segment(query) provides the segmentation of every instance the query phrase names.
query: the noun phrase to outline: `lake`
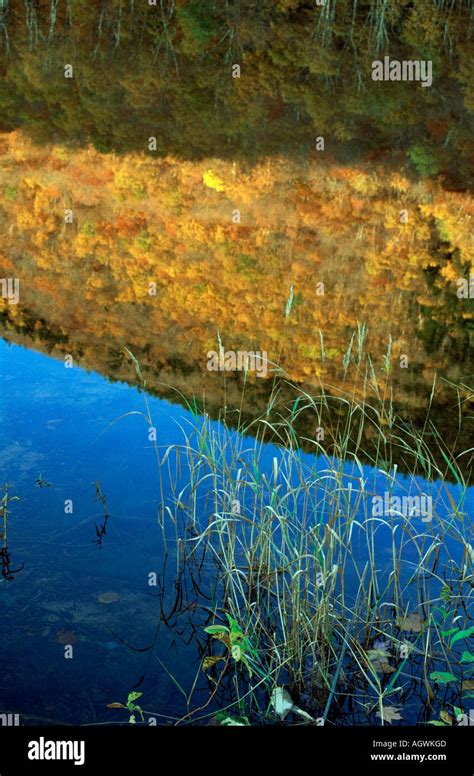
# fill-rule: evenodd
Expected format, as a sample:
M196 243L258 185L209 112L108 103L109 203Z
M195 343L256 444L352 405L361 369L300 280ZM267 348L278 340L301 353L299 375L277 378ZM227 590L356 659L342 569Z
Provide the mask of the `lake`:
M112 383L96 372L65 368L64 363L31 349L1 343L2 384L6 387L2 401L2 473L19 502L11 502L8 536L12 570L19 569L12 582L2 579L1 591L3 608L2 655L6 667L2 679L2 706L19 714L23 724L52 720L64 724L116 723L118 712L106 708L107 703L122 701L134 686L144 693L143 706L155 722L171 722L186 713L186 701L171 676L187 691L199 676L192 700L196 708L206 700L206 680L200 668L203 635L194 635L188 605L210 605L208 590L213 585L209 569L201 569L201 588L176 596L176 566L177 544L171 519L166 528L167 565L162 532L157 521L162 499L173 505L172 483L165 477L160 491L155 454L143 416L144 400L142 392L122 382ZM184 443L182 427L191 429L196 421L191 412L165 400L149 397L150 413L156 424L159 451ZM438 483L423 483L424 492L433 494L445 520L449 514L449 501ZM260 456L261 471L272 472L272 457L284 458L281 448L266 444ZM380 567L390 566L391 541L381 533L376 553ZM97 482L106 499L106 510L111 515L100 547L94 526L103 524L104 510L95 490ZM383 475L364 465L363 476L381 493ZM394 495L407 493L407 477L398 474ZM472 514L474 491L471 487L465 493L464 510ZM408 552L402 574L407 580L416 555ZM177 605L172 627L167 627L162 615ZM206 523L208 509L204 504L196 513L201 525ZM459 488L448 485L452 500L459 499ZM251 450L255 441L243 438L242 450ZM302 454L308 465L313 465L310 454ZM193 621L205 624L206 618L198 615ZM313 462L322 471L325 461ZM455 541L448 548L456 555ZM417 601L413 589L408 598ZM64 655L72 647L72 658Z
M464 726L473 704L473 375L474 351L471 40L473 19L468 4L384 4L312 3L301 0L216 3L212 0L69 2L0 2L0 291L2 607L0 713L18 715L22 725L421 725ZM382 63L403 64L407 79L378 67Z

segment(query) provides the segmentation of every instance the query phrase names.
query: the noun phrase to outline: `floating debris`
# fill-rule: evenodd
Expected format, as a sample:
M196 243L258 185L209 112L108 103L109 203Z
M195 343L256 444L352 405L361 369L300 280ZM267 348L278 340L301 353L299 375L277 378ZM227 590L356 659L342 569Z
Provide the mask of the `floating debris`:
M76 635L74 631L65 629L60 629L62 630L57 631L55 639L56 642L62 645L68 645L75 644L78 640Z
M407 630L415 632L419 632L423 630L424 621L422 617L419 613L415 612L414 613L408 614L404 617L400 618L397 622L398 627L403 630Z
M294 704L294 703L288 691L282 687L276 687L272 693L270 703L273 707L277 715L283 720L284 720L289 713L292 712L301 716L308 721L315 722L314 718Z
M120 596L117 592L113 591L108 591L101 593L97 596L97 600L101 603L106 604L110 604L116 602L120 600Z
M53 484L42 478L42 473L41 472L35 482L38 487L44 487L51 488Z

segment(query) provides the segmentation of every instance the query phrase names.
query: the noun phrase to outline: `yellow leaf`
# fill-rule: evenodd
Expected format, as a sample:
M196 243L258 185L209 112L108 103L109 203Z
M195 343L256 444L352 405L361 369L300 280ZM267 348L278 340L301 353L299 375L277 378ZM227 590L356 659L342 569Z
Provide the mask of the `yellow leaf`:
M224 182L211 170L209 170L204 173L203 178L204 183L207 187L215 190L219 192L225 191L225 187Z
M225 659L224 658L223 656L212 656L204 659L202 663L202 667L204 671L206 671L210 668L211 668L218 662Z

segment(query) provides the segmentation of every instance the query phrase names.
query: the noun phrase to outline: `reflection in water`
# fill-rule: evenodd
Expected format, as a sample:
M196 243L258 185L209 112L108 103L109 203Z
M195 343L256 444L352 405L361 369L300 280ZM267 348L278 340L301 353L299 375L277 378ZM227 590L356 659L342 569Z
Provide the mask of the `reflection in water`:
M4 241L0 264L3 273L20 281L21 304L1 301L4 337L64 358L66 366L78 363L115 379L135 381L136 373L122 346L126 345L138 359L150 390L163 396L201 401L204 386L208 411L217 416L222 403L240 408L247 419L265 411L275 375L283 373L311 394L321 389L379 401L382 394L419 427L425 424L428 405L448 444L461 450L468 448L467 429L458 430L458 414L468 415L472 401L466 376L472 368L472 299L458 297L456 280L468 271L473 239L470 224L472 201L467 194L447 194L435 183L410 188L408 179L396 172L387 179L380 168L330 166L315 160L308 166L275 157L250 169L214 160L213 178L208 176L210 162L153 161L137 154L119 158L88 151L69 152L63 147L34 148L20 133L3 136L3 152L9 183L1 195ZM249 371L242 402L242 378L238 372L209 372L210 353L219 351L219 342L225 351L269 354L268 380L258 380L256 372ZM408 223L400 222L401 209L409 214ZM285 385L279 390L290 401L291 393Z
M106 704L121 698L146 670L146 706L172 718L179 705L175 687L158 661L159 657L173 674L183 676L182 660L194 666L195 653L181 644L178 655L172 641L177 636L162 625L158 650L140 651L152 644L162 605L170 609L174 594L173 567L161 584L166 586L160 600L157 588L147 585L150 572L162 577L163 547L156 520L159 497L156 468L145 427L136 414L113 424L123 413L142 410L143 396L121 384L111 385L96 375L69 369L37 353L2 344L0 354L2 384L10 385L1 402L2 449L0 466L3 478L11 481L8 534L9 548L15 567L24 566L13 581L0 584L2 604L2 630L0 648L5 669L2 676L2 709L19 711L22 725L49 719L64 723L116 721ZM190 416L185 411L154 399L153 408L163 438L171 443L181 438L177 424ZM95 543L95 524L100 526L105 514L101 502L96 500L98 478L111 517L100 548ZM39 487L36 483L39 471L51 487ZM71 660L64 657L68 645L73 647ZM167 544L173 550L172 535Z
M4 486L4 491L2 499L1 514L2 525L1 530L1 538L3 543L0 551L0 555L2 567L2 576L5 580L12 581L15 579L15 575L22 571L23 565L18 568L12 568L12 561L8 545L8 522L10 501L17 501L18 497L9 495L9 486L7 482Z
M24 127L37 142L93 143L98 150L124 152L153 149L155 154L185 158L256 159L273 154L307 153L322 136L329 152L336 148L346 159L362 153L385 157L399 167L407 162L423 177L440 173L450 188L464 190L472 181L472 5L470 0L459 0L453 5L425 0L412 4L391 0L378 3L327 2L320 6L311 0L160 0L154 4L120 0L90 3L80 0L49 4L29 0L8 3L2 26L4 93L0 130ZM433 64L433 87L424 89L420 84L372 80L373 64L385 54L396 60L430 60Z
M64 366L32 351L1 345L2 379L11 385L1 416L5 447L2 466L14 482L10 492L22 499L11 504L10 539L13 554L25 567L12 583L2 583L2 655L7 668L2 679L3 707L20 712L23 725L46 720L77 723L112 722L121 719L119 711L105 706L125 700L129 691L143 691L142 706L148 719L196 721L235 700L234 674L225 671L219 641L210 645L203 628L225 616L214 600L234 601L255 639L259 625L256 604L272 603L272 589L280 590L280 603L290 615L298 578L299 606L308 611L324 587L343 616L357 603L356 588L371 551L362 525L376 526L377 572L360 601L366 612L350 637L374 650L372 657L387 682L400 665L400 643L417 651L404 672L404 720L408 722L430 718L430 707L422 709L413 692L419 667L419 630L426 618L395 619L389 593L398 590L400 612L416 610L419 598L429 607L417 566L421 554L436 585L440 583L437 567L449 566L452 594L469 586L462 538L464 516L473 510L473 491L356 464L294 452L287 456L280 448L260 444L163 401L148 397L148 415L158 430L159 468L143 415L144 394L119 383L111 385L97 375ZM301 663L288 658L274 678L300 688L305 707L318 716L327 702L323 667L334 667L332 652L319 651L320 630L312 638L313 652ZM383 493L389 485L392 497L413 499L420 491L432 499L433 513L404 518L396 510L392 518L398 529L393 575L391 533L382 518L372 519L362 494ZM328 719L367 725L367 712L343 701L353 684L369 703L370 691L360 685L360 667L353 656L345 666L343 694ZM265 619L261 658L249 657L256 674L276 668L265 661L263 647L271 635ZM273 538L272 554L265 553L252 518ZM231 549L241 572L235 576L221 567ZM313 697L304 694L307 659L312 667ZM98 547L95 530L105 518L109 522ZM239 596L248 588L250 609L240 608ZM211 543L199 540L199 531L208 525ZM191 693L188 707L174 680ZM292 539L296 534L301 555L292 555ZM49 487L36 486L38 467ZM344 565L344 587L333 569ZM350 535L354 556L344 560ZM318 613L331 622L331 610ZM330 539L340 531L343 543ZM334 620L336 636L343 620ZM215 682L223 672L218 694ZM19 443L17 428L25 429ZM459 504L455 518L451 504ZM246 713L257 712L251 703Z
M223 709L241 724L278 722L274 691L287 687L304 716L336 724L427 723L469 711L473 589L472 488L473 335L472 262L472 2L328 3L318 6L305 0L162 0L158 3L12 0L0 4L2 95L0 125L0 310L4 494L2 504L2 707L20 713L22 722L100 723L204 722ZM372 79L373 63L390 55L392 60L422 59L432 64L433 86Z

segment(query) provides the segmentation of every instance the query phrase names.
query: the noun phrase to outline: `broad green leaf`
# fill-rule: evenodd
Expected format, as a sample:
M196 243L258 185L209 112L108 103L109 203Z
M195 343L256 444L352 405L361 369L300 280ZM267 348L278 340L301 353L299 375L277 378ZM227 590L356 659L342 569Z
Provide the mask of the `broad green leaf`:
M232 656L237 662L241 659L242 655L242 651L240 646L235 644L232 648L231 652Z
M462 654L460 661L462 663L470 663L474 662L474 655L468 651L464 651Z
M432 720L434 721L430 721L426 724L429 724L435 726L447 726L445 723L439 720Z
M221 625L215 625L213 626L209 626L205 628L204 629L205 632L212 635L218 634L229 633L229 629L225 626Z
M444 631L441 632L443 637L446 637L451 635L454 633L458 632L458 628L454 627L454 628Z
M230 626L231 626L231 632L233 633L237 633L241 634L242 630L235 619L233 619L227 612L226 614L227 618Z
M454 643L461 639L467 638L474 634L474 626L471 627L467 629L463 630L462 630L455 634L451 640L451 642L450 646L452 647Z
M131 703L143 695L143 693L139 692L130 692L127 699L127 703Z
M447 712L443 710L440 713L440 717L442 721L449 725L452 725L452 719L451 715Z
M446 684L452 681L457 681L457 679L452 673L446 672L432 672L430 675L430 679L440 684Z

